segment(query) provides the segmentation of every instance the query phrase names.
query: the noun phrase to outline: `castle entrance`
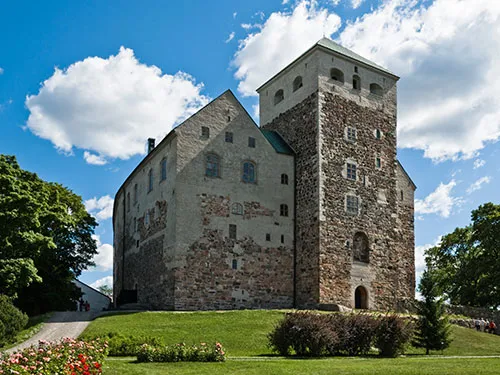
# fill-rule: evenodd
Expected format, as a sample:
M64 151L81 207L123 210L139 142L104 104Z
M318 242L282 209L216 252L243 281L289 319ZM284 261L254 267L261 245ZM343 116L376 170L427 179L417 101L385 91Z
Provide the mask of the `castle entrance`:
M368 294L366 290L363 286L358 286L355 291L355 308L358 309L368 309Z

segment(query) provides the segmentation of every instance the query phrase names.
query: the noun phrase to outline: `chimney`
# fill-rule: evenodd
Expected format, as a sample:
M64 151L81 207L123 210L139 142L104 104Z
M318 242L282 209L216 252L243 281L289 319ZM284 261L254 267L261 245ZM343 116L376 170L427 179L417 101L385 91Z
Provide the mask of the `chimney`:
M148 154L154 149L155 145L155 139L153 138L148 138Z

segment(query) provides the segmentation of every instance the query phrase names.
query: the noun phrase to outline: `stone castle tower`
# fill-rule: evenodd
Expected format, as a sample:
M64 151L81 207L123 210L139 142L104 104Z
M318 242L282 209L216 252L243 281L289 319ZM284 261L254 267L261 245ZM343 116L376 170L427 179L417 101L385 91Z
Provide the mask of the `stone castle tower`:
M279 133L295 152L296 187L295 258L295 293L296 305L302 307L330 307L336 304L361 308L388 309L399 308L404 300L414 298L414 261L413 202L415 186L396 158L397 93L396 84L399 78L387 70L344 48L327 38L324 38L259 88L261 126Z
M385 310L401 308L405 301L414 297L414 264L413 197L415 186L396 158L396 86L398 76L325 38L317 43L258 89L260 97L260 128L229 89L174 129L156 146L151 142L148 154L127 178L116 194L113 217L114 239L114 300L118 303L136 302L149 308L183 310L259 308L315 308L334 309L342 306Z

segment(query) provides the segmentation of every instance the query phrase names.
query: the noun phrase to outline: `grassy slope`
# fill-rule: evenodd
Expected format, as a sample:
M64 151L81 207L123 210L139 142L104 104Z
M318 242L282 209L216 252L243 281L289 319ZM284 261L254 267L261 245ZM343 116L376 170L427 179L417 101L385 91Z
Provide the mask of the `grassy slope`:
M6 350L15 346L25 341L33 336L39 332L45 322L52 316L51 312L40 315L30 317L26 326L23 330L17 333L15 341L5 346L0 348L0 350Z
M116 315L98 318L83 333L82 337L96 336L111 332L137 336L154 336L162 339L165 344L171 344L183 342L190 344L194 343L220 341L225 347L229 356L247 356L268 355L272 353L267 346L267 340L266 335L272 330L273 326L283 315L283 311L255 311L245 310L243 311L211 312L150 312ZM500 336L495 336L456 326L453 326L452 332L455 339L447 350L433 354L456 355L500 355ZM423 354L425 350L411 348L407 354Z

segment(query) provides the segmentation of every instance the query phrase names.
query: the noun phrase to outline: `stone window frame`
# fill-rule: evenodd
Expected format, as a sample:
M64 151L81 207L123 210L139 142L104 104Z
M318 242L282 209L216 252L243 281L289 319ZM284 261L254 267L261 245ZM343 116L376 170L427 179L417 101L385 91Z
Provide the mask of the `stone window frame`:
M352 77L352 89L356 91L361 91L361 79L359 75L355 74Z
M303 83L302 76L298 75L294 80L292 86L293 84L293 92L295 92L301 88L303 87Z
M280 204L280 216L284 217L288 217L289 215L288 205L286 204Z
M133 204L136 205L138 201L138 186L137 182L134 186L134 187Z
M256 141L255 137L248 137L248 147L251 148L256 148Z
M241 176L241 182L249 184L257 184L257 163L252 160L247 159L247 160L242 161L241 168L242 173ZM253 170L253 177L252 179L248 179L248 177L246 177L249 172L249 171L244 170L249 167L252 166Z
M206 126L202 126L201 129L201 139L209 139L210 137L210 128Z
M357 181L358 171L357 165L355 162L351 161L346 161L346 165L345 169L346 175L346 179L353 181Z
M244 213L243 205L240 203L236 202L232 204L231 209L231 213L235 215L243 215Z
M210 152L205 154L204 166L205 172L205 177L216 178L221 178L221 158L217 153L213 152ZM214 170L212 169L216 169L215 174L213 173L209 173L209 170ZM212 167L209 169L209 164L212 164L216 167ZM208 159L213 158L213 161Z
M127 212L131 211L130 210L131 204L130 196L130 192L127 192L127 199L126 203L127 207Z
M154 175L153 170L154 169L150 168L148 174L148 192L149 194L152 190L153 192L154 182Z
M281 176L281 184L286 185L288 185L289 180L288 179L288 175L286 173L282 173Z
M347 193L345 196L345 212L350 215L353 215L358 216L360 211L360 205L361 207L360 201L360 197L352 193Z
M345 140L352 143L356 143L357 139L357 129L354 127L350 126L346 126L345 129Z
M165 156L160 162L160 183L166 180L167 178L167 160Z
M276 105L283 101L284 101L285 96L284 95L284 90L282 89L280 89L276 91L274 95L274 105Z
M331 68L330 71L330 79L337 82L342 85L343 85L345 81L345 77L343 71L337 68Z
M228 143L233 143L233 132L225 132L225 142Z
M237 225L235 224L229 224L228 237L235 240L237 239Z

